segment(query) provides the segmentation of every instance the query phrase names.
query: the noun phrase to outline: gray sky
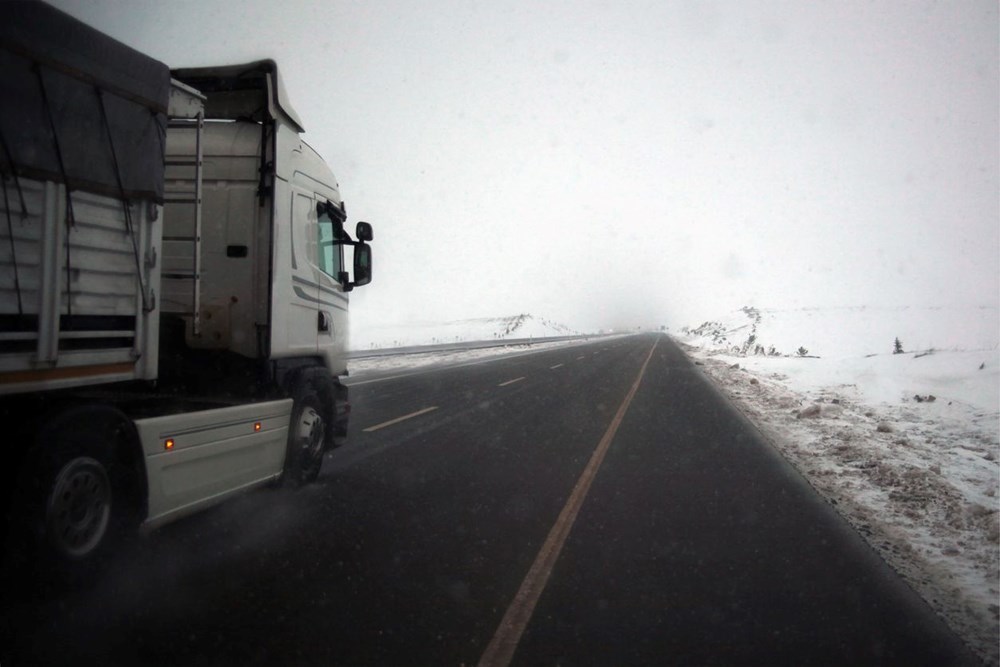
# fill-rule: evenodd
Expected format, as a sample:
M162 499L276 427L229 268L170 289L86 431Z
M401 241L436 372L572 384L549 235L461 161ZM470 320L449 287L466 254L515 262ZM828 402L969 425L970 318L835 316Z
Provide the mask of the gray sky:
M996 1L908 2L531 2L401 1L389 2L57 0L53 4L173 67L233 63L268 57L277 59L309 142L325 157L338 177L351 219L375 224L375 281L352 294L354 324L447 319L528 312L581 328L691 324L742 305L779 308L836 305L996 305L1000 299L998 14Z

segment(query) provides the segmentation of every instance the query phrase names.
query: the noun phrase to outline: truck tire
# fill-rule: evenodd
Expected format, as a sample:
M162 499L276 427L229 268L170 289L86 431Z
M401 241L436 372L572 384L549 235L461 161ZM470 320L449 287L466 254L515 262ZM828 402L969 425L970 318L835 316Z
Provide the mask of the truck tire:
M84 558L96 551L109 534L113 495L109 472L105 462L80 453L64 460L55 472L54 479L47 487L45 512L45 531L51 544L61 558L72 559Z
M324 457L327 425L321 401L317 392L307 385L295 398L289 426L288 442L282 482L287 486L298 487L316 481L321 469Z
M119 411L106 406L76 406L55 416L38 429L34 444L26 459L19 479L15 518L23 527L33 569L62 583L92 576L124 535L138 525L138 515L135 500L136 485L134 461L123 455L133 443L128 440L134 435L130 422Z

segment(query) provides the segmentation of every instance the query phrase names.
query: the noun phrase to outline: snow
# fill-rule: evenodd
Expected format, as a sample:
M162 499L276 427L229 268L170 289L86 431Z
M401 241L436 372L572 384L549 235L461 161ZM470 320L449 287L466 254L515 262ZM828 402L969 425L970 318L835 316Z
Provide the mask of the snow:
M554 341L545 339L584 335L561 324L529 314L520 314L515 316L478 318L444 322L427 322L384 324L372 327L362 336L354 334L352 348L355 352L384 351L378 356L353 358L349 362L350 384L359 384L373 379L402 374L431 366L451 366L478 363L500 356L527 354L559 346L586 342L588 338ZM450 344L475 342L493 346L471 349L437 349L425 351L409 351L405 354L391 354L393 348L428 345L446 346Z
M1000 432L1000 318L996 307L864 308L777 310L745 308L677 335L710 377L802 474L989 664L1000 664ZM897 337L908 352L893 354Z
M411 346L477 341L540 338L574 335L581 333L564 325L529 314L519 314L511 316L480 318L442 322L423 322L389 323L370 325L359 331L352 330L350 349L357 351Z
M808 354L827 358L832 357L853 358L893 352L895 339L899 339L905 351L913 352L931 349L944 350L972 350L993 349L997 347L1000 315L996 306L953 306L929 308L905 307L862 307L841 308L805 308L790 310L776 310L747 307L688 331L690 342L717 350L749 347L750 353L757 344L767 350L773 346L779 353L795 354L800 347L806 347ZM756 337L748 344L749 336Z

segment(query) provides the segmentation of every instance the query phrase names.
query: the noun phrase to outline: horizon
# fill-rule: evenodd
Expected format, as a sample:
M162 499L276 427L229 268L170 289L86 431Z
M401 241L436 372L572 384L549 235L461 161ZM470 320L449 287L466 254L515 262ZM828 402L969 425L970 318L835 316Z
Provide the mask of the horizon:
M884 306L804 307L785 309L760 308L747 306L677 325L662 323L603 329L582 330L530 313L504 316L469 318L452 320L383 322L352 335L350 349L354 351L452 343L537 338L567 335L560 327L571 328L571 334L591 335L615 333L662 332L674 335L686 335L690 330L708 326L746 333L750 307L760 314L771 338L756 343L779 342L779 351L789 353L802 343L810 349L832 349L856 344L869 345L873 349L889 349L893 338L902 338L908 346L915 343L922 349L940 349L996 350L1000 345L1000 306L980 305L910 306ZM504 334L512 320L527 319L527 328ZM936 317L938 312L947 312L948 318Z

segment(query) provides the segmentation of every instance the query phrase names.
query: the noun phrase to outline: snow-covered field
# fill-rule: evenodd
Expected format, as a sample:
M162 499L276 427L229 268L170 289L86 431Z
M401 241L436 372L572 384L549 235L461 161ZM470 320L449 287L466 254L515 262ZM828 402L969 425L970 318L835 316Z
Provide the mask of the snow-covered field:
M1000 319L996 308L940 308L936 309L896 308L815 309L772 311L747 308L677 335L707 373L767 437L949 623L989 664L1000 664L1000 434ZM895 354L897 337L904 352Z
M351 376L351 384L357 384L375 376L381 377L425 367L477 363L497 356L530 353L554 346L572 344L586 341L545 341L546 338L561 337L581 334L568 327L527 313L513 316L481 318L439 322L388 324L372 327L363 333L352 332L352 349L359 352L425 345L445 345L453 343L492 342L504 344L476 349L436 350L372 357L361 357L350 360L348 366Z
M400 347L464 342L554 337L572 335L580 333L558 323L528 314L520 314L512 316L481 318L441 322L386 323L366 326L358 330L351 330L350 349L357 351Z

